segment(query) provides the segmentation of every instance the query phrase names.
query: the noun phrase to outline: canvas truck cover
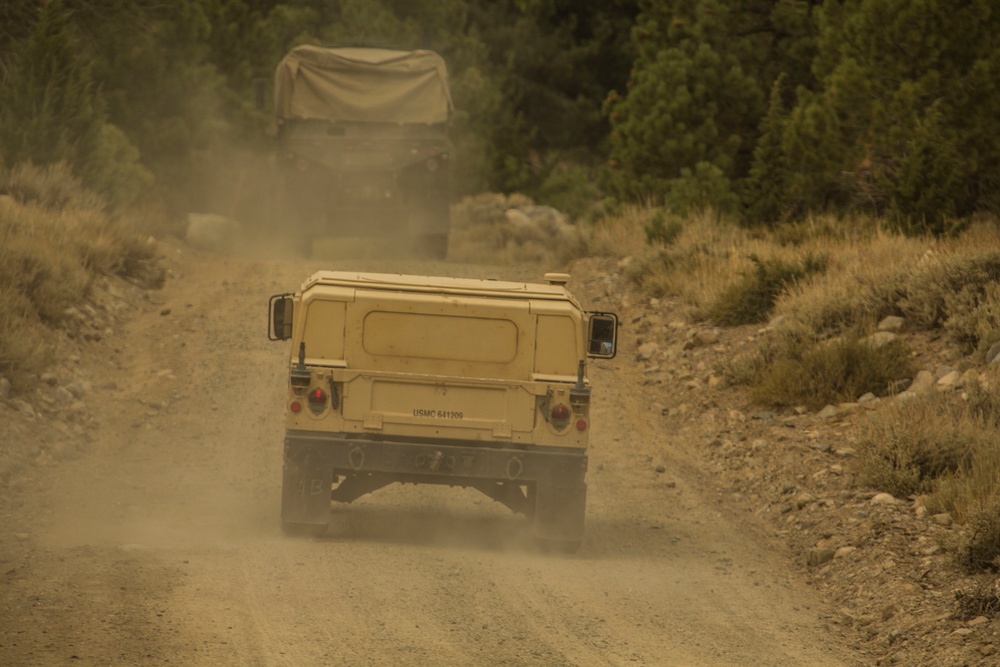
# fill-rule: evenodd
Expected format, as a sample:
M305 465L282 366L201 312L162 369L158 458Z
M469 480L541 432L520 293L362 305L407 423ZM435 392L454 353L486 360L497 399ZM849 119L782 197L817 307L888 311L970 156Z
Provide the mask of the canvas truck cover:
M286 55L277 67L275 79L275 114L278 119L311 119L331 121L427 124L445 123L450 117L452 106L445 63L438 54L427 50L404 51L376 48L326 48L307 45L295 48Z

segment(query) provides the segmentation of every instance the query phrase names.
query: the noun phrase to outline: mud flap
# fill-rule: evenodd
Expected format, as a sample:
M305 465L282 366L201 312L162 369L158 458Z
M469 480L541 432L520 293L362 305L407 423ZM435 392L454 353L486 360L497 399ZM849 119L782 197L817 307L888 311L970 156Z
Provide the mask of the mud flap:
M283 524L305 524L325 527L330 521L331 501L331 491L333 479L332 469L328 466L319 464L311 460L311 456L305 455L299 462L286 457L283 468L282 501L281 519Z
M583 537L584 529L587 485L582 482L571 485L557 485L540 482L536 486L533 528L535 537L541 540L564 543L574 543L578 546Z

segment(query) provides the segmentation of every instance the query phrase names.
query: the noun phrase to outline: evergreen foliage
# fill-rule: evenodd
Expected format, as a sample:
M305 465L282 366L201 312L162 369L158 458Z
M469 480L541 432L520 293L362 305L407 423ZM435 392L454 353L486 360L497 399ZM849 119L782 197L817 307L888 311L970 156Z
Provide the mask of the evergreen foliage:
M0 149L5 164L67 162L84 182L118 206L151 193L167 194L177 211L213 208L219 196L218 176L236 149L268 153L268 111L255 107L255 83L271 81L278 60L294 45L362 43L437 50L446 58L453 81L457 195L486 190L517 191L585 213L587 205L570 201L608 196L617 201L660 204L673 213L709 208L738 214L747 225L772 225L824 211L875 213L912 232L949 233L976 212L1000 213L1000 32L1000 12L990 0L652 0L183 0L11 0L0 4Z

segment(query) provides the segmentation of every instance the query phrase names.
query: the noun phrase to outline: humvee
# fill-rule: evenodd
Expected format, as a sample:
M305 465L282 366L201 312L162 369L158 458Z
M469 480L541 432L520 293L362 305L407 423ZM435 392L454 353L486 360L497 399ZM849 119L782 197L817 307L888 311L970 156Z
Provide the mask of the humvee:
M324 533L331 518L331 501L348 503L395 482L471 487L532 520L533 536L544 545L572 552L580 546L584 529L588 437L591 429L591 387L587 375L587 359L615 357L618 320L614 313L585 311L566 287L568 274L545 274L545 284L322 270L307 279L298 292L272 295L269 302L269 339L290 341L280 522L287 533Z

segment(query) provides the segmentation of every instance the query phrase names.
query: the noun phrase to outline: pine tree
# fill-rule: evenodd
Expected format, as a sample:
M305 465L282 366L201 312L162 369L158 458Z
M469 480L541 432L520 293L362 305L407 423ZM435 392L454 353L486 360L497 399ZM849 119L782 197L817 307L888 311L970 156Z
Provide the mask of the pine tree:
M82 50L68 11L60 0L52 0L41 5L34 26L10 71L6 83L0 91L0 151L8 165L29 161L39 164L50 164L67 161L81 176L85 175L88 162L98 143L104 119L104 106L92 80L90 61Z
M785 219L788 208L787 190L789 177L789 166L783 143L787 117L782 91L785 77L780 76L772 87L768 111L761 125L760 137L754 150L754 156L749 175L744 184L742 195L742 221L746 226L772 225Z

